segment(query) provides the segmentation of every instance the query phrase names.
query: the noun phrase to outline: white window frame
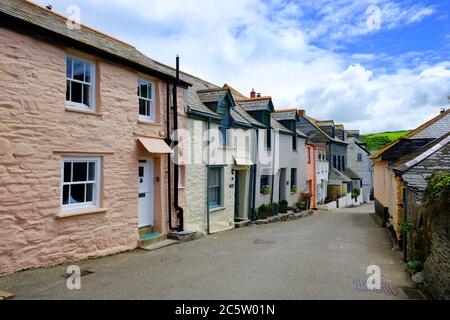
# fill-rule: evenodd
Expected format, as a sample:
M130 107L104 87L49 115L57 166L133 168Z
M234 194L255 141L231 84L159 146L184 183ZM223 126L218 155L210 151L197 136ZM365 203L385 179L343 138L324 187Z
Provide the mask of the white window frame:
M99 208L100 204L101 175L100 173L101 169L101 157L74 157L62 156L61 159L61 173L60 198L61 211L65 212L69 211L85 209L92 209ZM84 184L88 183L93 181L68 182L64 182L64 164L67 162L75 163L94 162L96 170L95 175L95 182L93 185L93 197L92 201L88 202L81 203L75 204L63 204L64 198L64 193L63 189L65 185ZM72 168L71 177L71 181L73 178L73 170ZM70 198L70 192L69 194L69 200Z
M151 122L155 122L156 120L156 95L155 97L156 89L156 85L155 81L149 80L148 79L138 78L138 108L139 120L144 121ZM151 84L151 99L144 97L143 98L140 94L140 86L142 82L149 84ZM151 102L150 103L150 116L142 115L140 113L140 101L141 99L145 101Z
M83 103L79 103L68 100L66 100L66 107L68 108L77 109L85 111L95 112L96 110L96 65L95 61L88 60L74 55L66 55L66 91L67 89L67 81L76 82L82 84L86 84L90 86L90 96L89 100L90 106L88 106ZM73 79L73 64L74 60L78 60L90 65L91 82L90 83L78 80ZM67 78L67 58L72 58L72 78Z

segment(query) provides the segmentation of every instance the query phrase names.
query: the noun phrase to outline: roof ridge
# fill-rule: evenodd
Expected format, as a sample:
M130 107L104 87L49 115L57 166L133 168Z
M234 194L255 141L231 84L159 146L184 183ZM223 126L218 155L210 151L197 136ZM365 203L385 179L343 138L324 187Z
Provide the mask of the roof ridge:
M114 37L98 30L92 27L82 23L78 24L83 28L87 29L94 32L106 37L110 39L121 43L130 47L134 49L136 49L136 47L125 41ZM19 0L30 5L34 6L47 13L52 14L67 21L69 18L55 11L51 10L48 9L41 5L36 3L31 0Z
M263 96L263 97L247 98L243 98L235 100L238 102L239 101L250 101L267 100L272 99L271 96Z

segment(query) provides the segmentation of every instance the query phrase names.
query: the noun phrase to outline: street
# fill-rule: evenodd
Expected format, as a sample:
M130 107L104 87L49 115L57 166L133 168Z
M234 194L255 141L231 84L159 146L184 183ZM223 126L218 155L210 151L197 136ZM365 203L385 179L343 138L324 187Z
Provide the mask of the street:
M199 240L179 244L153 251L138 250L113 256L75 263L84 271L94 272L81 277L81 290L68 290L64 275L68 265L21 272L0 279L0 289L15 294L17 299L407 299L405 293L399 288L412 286L407 279L400 253L391 250L390 242L385 230L378 226L371 214L374 206L366 205L361 207L328 211L320 211L314 215L291 221L249 227L203 237ZM379 266L381 270L383 289L377 292L369 292L361 286L369 276L366 271L370 265Z

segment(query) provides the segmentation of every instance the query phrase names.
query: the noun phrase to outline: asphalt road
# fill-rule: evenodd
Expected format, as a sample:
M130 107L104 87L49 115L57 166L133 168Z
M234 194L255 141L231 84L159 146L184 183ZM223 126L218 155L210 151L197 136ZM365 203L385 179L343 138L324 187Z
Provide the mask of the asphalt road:
M76 263L83 269L95 272L81 278L81 290L68 290L64 276L67 265L21 272L11 276L0 278L0 290L14 293L17 299L403 299L407 298L401 287L410 287L399 252L392 251L386 231L378 226L372 216L373 206L324 212L296 220L238 229L205 237L199 240L175 245L154 251L138 250L113 256ZM377 292L368 292L359 287L367 278L366 270L369 265L377 265L381 269L383 289Z

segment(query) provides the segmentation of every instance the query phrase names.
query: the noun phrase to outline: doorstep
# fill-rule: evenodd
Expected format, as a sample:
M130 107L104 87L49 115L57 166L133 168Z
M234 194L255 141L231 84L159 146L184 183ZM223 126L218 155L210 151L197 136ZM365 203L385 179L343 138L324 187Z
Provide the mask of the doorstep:
M16 296L13 294L8 292L2 291L0 289L0 300L7 300L12 299Z
M176 240L167 239L157 242L146 245L140 246L140 250L141 249L148 251L151 251L156 250L161 248L166 247L179 243L180 242Z
M150 232L146 233L140 233L139 236L138 246L139 248L143 248L156 243L163 241L167 239L167 235L162 235L158 233Z

